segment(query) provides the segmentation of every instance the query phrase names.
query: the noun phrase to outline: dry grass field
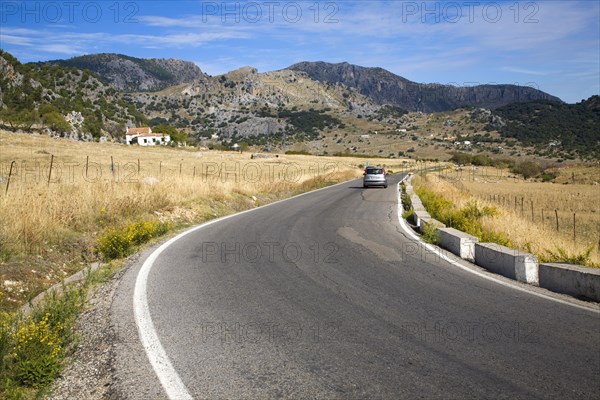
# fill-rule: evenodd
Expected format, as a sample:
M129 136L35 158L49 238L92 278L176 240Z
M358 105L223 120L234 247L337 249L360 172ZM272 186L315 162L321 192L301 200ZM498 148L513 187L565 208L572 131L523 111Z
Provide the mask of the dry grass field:
M98 237L109 228L117 228L129 221L152 220L169 221L173 227L181 227L257 206L332 183L361 176L365 159L353 158L274 155L270 158L251 158L251 153L204 151L158 147L143 148L109 143L88 143L53 139L43 136L0 132L0 279L0 309L12 309L26 302L39 292L99 258L96 248ZM400 160L368 160L372 163L387 164L388 168L399 170L407 165Z
M458 171L447 170L442 173L430 174L425 178L427 187L461 207L469 201L475 199L485 205L497 207L499 214L494 217L486 217L484 224L486 228L505 234L519 248L532 251L543 260L556 259L549 253L558 254L560 248L570 255L586 253L591 248L590 260L596 265L600 265L600 187L597 183L587 184L560 184L529 181L518 178L506 170L491 168L469 168ZM563 182L573 182L589 181L584 177L597 176L600 172L600 167L568 167L557 180Z

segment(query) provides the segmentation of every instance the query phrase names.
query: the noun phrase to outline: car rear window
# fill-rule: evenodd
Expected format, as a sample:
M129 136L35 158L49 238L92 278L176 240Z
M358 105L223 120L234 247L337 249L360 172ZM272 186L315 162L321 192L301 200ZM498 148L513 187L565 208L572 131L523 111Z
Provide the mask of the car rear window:
M366 171L367 174L383 174L383 169L381 168L367 168Z

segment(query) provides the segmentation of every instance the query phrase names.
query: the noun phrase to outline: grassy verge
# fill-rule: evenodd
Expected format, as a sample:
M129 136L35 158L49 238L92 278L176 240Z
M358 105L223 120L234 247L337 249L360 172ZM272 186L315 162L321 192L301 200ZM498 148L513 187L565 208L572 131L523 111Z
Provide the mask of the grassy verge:
M78 336L74 329L76 318L85 306L88 290L93 286L104 281L113 274L117 264L109 264L87 275L83 282L69 286L64 286L61 292L50 291L41 305L34 306L26 316L23 312L0 312L0 385L0 398L5 399L38 399L46 395L51 384L57 378L64 366L66 357L77 347Z
M464 183L456 182L451 183L432 175L419 175L412 180L416 193L431 216L448 226L461 230L477 237L482 242L492 242L530 252L536 255L541 262L563 262L594 267L600 267L598 260L598 252L594 250L595 244L587 244L583 241L570 243L547 227L534 223L523 218L497 204L472 195L465 188ZM497 190L501 190L501 186L497 185Z

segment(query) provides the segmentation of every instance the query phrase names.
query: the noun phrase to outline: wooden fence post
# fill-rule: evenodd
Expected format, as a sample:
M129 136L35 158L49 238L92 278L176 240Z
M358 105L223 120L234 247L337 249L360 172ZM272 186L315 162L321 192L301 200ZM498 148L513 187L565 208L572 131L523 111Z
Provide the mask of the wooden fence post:
M544 213L544 209L542 208L541 212L542 218L542 223L546 222L545 221Z
M521 214L523 217L524 213L524 197L522 197L521 200Z
M16 162L17 161L12 161L10 167L9 173L7 181L7 185L5 191L5 195L7 195L11 180L12 175L13 167Z
M49 171L48 178L48 183L47 181L48 186L50 185L51 175L53 167L53 163L54 155L51 155L51 159Z
M573 213L573 238L574 246L576 243L576 213Z
M534 222L534 204L532 199L531 204L531 210L532 222Z

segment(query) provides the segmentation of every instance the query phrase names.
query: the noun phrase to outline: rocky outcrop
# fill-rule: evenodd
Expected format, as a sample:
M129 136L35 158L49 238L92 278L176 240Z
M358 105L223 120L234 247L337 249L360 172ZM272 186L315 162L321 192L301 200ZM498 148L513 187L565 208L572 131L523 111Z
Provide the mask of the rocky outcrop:
M154 91L163 89L170 86L190 83L206 75L194 63L177 59L143 59L116 54L105 53L81 56L65 60L54 60L47 63L64 66L90 70L99 76L117 90L129 92L138 91Z
M358 89L360 93L369 97L379 104L388 104L397 106L409 111L436 112L447 111L464 106L469 106L492 109L515 102L522 102L534 100L547 100L560 101L560 99L533 88L513 85L481 85L469 87L460 87L449 85L415 83L381 68L367 68L345 63L333 64L322 62L303 62L291 66L287 69L306 72L311 78L321 82L334 83L339 83Z

